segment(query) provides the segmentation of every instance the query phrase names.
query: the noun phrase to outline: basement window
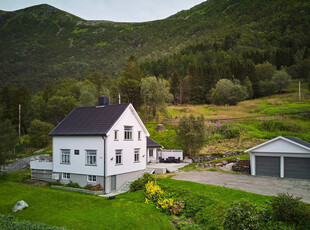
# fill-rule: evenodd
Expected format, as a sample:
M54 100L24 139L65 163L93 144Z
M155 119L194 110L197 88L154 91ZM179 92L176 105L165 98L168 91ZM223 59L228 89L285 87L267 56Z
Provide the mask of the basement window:
M71 177L70 173L62 173L62 179L70 179L70 175Z
M87 180L89 182L97 182L97 179L95 175L88 175Z

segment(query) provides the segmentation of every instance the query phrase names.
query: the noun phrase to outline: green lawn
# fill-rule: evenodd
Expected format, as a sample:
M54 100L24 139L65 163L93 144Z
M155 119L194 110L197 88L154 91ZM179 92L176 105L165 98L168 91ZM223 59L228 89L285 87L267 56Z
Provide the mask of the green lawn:
M0 176L0 214L13 214L16 218L58 226L62 226L72 229L175 229L171 221L173 217L161 212L152 205L145 204L145 197L142 191L132 193L128 193L117 196L115 200L108 200L108 199L91 195L55 189L48 187L36 187L20 183L24 179L29 178L29 170L23 170ZM173 195L176 200L183 200L186 205L183 215L183 220L188 220L193 218L203 227L220 226L222 222L227 210L232 202L244 198L249 200L259 206L263 206L271 197L246 192L223 187L176 180L169 178L159 178L158 183L164 190ZM12 213L11 211L15 203L20 200L24 200L29 204L29 208L17 213Z
M117 196L115 200L109 200L105 198L84 194L54 189L47 187L36 187L16 182L21 179L27 177L27 172L21 171L22 172L0 176L0 213L5 214L11 214L20 219L24 219L36 222L42 222L51 225L60 226L64 226L70 229L174 229L169 217L157 210L153 206L149 206L144 203L144 194L140 192L125 194ZM11 211L15 203L20 200L25 200L30 206L21 212L13 213Z
M169 178L162 178L157 182L164 190L170 192L177 200L181 200L185 201L186 208L183 214L190 216L196 220L196 222L205 227L204 229L208 229L214 227L215 230L221 225L232 202L239 200L243 198L248 200L257 205L261 207L265 206L267 201L268 201L273 197L246 192L239 190L231 189L219 186L208 185L191 182L174 180Z

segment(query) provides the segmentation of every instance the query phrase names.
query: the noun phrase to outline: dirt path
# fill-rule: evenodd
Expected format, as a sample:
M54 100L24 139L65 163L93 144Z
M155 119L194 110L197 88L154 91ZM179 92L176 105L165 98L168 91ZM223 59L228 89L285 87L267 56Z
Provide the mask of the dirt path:
M180 172L175 175L172 179L190 181L205 184L217 185L259 194L276 196L279 193L286 193L293 194L296 196L300 196L304 199L301 200L310 204L310 180L306 180L285 178L266 177L258 176L254 176L233 174L229 174L217 172L205 171L191 171L187 172Z

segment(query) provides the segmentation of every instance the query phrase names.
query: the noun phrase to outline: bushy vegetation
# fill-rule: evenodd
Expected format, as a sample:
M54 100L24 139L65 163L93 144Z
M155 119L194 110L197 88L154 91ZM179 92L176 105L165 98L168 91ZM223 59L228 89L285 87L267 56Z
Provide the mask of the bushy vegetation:
M256 205L254 205L250 202L248 200L242 199L231 204L231 208L227 211L227 214L224 220L223 225L224 229L231 230L247 229L252 230L259 229L263 229L263 217Z
M195 118L192 114L188 117L184 117L180 119L178 133L176 137L176 140L182 145L185 152L188 156L193 156L204 146L205 140L205 127L204 120L203 116Z
M38 223L24 220L19 220L13 217L14 216L0 214L0 229L3 230L11 230L15 229L22 230L64 230L68 229L64 227L59 227L47 225L42 223Z
M271 219L273 219L277 221L286 223L291 226L294 227L303 227L303 229L309 228L310 226L310 212L309 208L306 204L301 202L302 197L294 197L294 196L287 193L283 193L281 194L280 194L269 202L269 213L271 217Z
M48 135L52 130L54 127L53 125L36 119L32 121L30 125L29 132L30 142L32 146L40 148L45 147L51 142L51 138Z
M131 183L130 186L130 191L132 192L140 190L144 190L145 189L145 185L150 181L155 181L155 180L151 174L147 173L145 173L142 178L139 178Z
M227 212L223 224L224 229L234 230L235 229L281 229L306 229L310 227L310 210L305 203L302 203L300 197L293 197L293 195L285 194L280 194L276 197L272 198L265 208L260 208L255 205L253 205L250 201L242 199L231 204L231 208Z

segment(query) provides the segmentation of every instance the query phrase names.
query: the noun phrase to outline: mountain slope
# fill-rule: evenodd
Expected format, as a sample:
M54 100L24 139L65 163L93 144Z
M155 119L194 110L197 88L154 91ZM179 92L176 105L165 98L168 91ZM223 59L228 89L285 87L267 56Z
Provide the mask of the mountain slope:
M40 88L48 81L55 78L70 77L80 79L90 72L97 71L103 72L105 77L115 77L119 75L128 56L134 54L140 60L153 60L174 53L191 44L203 41L223 41L228 34L238 37L240 49L267 49L280 46L288 46L309 47L309 39L310 3L305 0L297 1L263 0L212 0L196 6L189 10L180 12L164 20L141 23L119 23L104 21L87 21L47 5L40 5L13 12L0 12L0 87L8 82L25 83L29 87L36 90Z

